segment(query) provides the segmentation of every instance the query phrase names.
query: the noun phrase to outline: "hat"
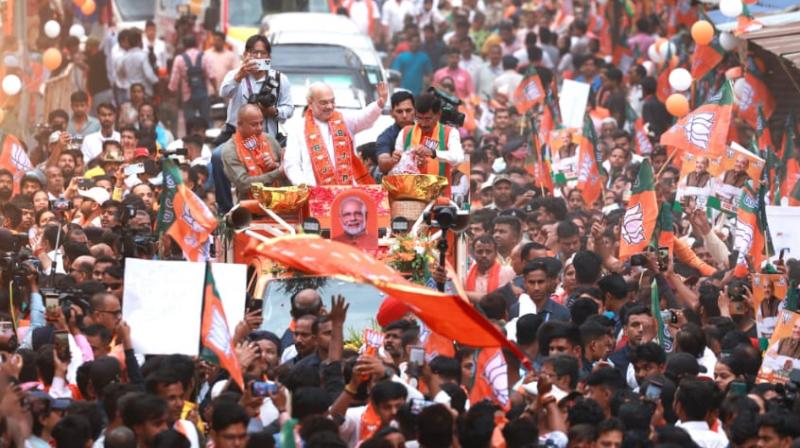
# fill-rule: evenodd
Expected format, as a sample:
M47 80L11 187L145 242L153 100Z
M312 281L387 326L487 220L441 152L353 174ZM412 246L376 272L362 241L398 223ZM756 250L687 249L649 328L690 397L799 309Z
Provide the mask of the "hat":
M527 153L527 149L524 145L524 141L520 138L512 138L504 145L503 150L503 156L507 156L510 155L518 159L524 159Z
M506 182L512 183L511 179L508 175L504 174L499 174L494 177L494 178L492 182L492 186L494 186L501 182L505 181Z
M523 220L525 219L527 215L526 214L523 210L515 208L510 208L505 210L504 210L499 213L499 216L510 216Z
M78 190L79 195L85 198L90 199L97 203L97 204L101 205L110 199L110 195L107 190L101 187L93 187L87 190Z
M32 180L38 183L42 186L46 186L46 178L40 170L36 169L33 169L26 172L22 178L22 182L25 182L27 180Z
M676 352L678 353L673 353L668 357L665 371L666 375L677 380L679 378L685 375L696 376L700 371L699 362L691 354L684 352Z
M101 163L120 163L124 162L124 158L122 154L117 147L111 147L100 156Z
M48 143L50 144L55 143L59 141L61 132L59 131L55 131L51 133L48 139Z
M137 147L134 151L134 158L145 157L149 157L150 155L149 151L147 148L143 147Z

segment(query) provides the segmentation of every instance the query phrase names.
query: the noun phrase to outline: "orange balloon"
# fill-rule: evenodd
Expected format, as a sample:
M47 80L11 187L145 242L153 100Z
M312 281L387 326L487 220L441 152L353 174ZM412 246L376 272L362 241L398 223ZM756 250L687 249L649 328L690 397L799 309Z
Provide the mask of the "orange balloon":
M665 105L668 112L672 115L676 117L681 117L685 115L689 112L689 103L687 98L683 94L677 93L673 93L668 97Z
M60 51L56 47L51 47L44 52L42 61L44 66L49 70L54 70L60 66L62 62L62 56Z
M80 8L81 7L82 7L86 0L73 0L73 3Z
M696 44L701 45L708 45L713 40L714 34L714 29L713 25L709 21L701 20L694 23L691 28L691 35Z
M96 8L96 4L95 4L94 0L85 0L85 1L81 7L81 11L84 15L88 16L94 13Z

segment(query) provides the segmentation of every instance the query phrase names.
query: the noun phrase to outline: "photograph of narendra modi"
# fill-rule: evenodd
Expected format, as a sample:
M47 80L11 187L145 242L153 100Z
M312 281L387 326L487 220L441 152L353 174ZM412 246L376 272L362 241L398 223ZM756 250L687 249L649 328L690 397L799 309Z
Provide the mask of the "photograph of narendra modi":
M375 205L368 196L349 192L344 194L336 207L336 199L333 204L335 212L333 216L331 239L335 241L352 245L364 249L376 249L378 244L377 222L375 216Z

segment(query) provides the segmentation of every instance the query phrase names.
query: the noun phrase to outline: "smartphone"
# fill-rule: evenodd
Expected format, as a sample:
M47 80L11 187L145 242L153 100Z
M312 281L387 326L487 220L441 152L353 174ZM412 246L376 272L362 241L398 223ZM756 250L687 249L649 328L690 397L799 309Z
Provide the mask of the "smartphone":
M412 414L417 415L424 409L432 405L436 404L436 402L428 400L420 399L411 399L411 410Z
M46 294L45 299L46 313L49 315L54 315L59 305L59 299L58 295L52 295Z
M424 365L425 361L425 351L423 347L419 346L412 346L410 349L409 359L409 363L414 364L420 366Z
M256 381L251 384L251 392L253 396L258 397L266 397L273 394L277 393L278 387L275 382L267 381Z
M256 59L253 61L257 64L256 65L258 71L267 71L271 69L271 60L269 59Z
M669 262L669 248L665 246L658 247L658 255L657 260L659 268L659 271L664 272L667 270Z
M661 384L654 382L650 382L647 387L645 393L645 398L652 400L659 400L661 396L663 387Z
M136 164L128 165L128 166L124 168L123 173L124 171L125 176L128 176L140 174L145 172L144 164L142 163L138 163Z
M9 321L0 321L0 336L9 336L9 337L14 334L13 323Z
M68 362L70 358L70 353L68 337L68 331L56 331L54 334L54 349L59 359L65 362Z
M87 190L91 188L95 185L93 180L89 179L82 178L78 180L78 189L83 190Z
M742 396L746 396L747 394L747 387L746 383L739 381L735 381L730 383L730 390L733 394Z

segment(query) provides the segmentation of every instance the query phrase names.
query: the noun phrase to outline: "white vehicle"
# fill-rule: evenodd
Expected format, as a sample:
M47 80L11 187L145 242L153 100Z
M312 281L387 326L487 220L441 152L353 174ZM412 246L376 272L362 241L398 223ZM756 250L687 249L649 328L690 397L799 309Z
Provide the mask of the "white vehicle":
M156 10L156 2L152 0L114 0L112 9L115 23L118 29L135 28L144 30L146 21L154 19Z
M386 80L386 74L380 57L369 37L359 32L355 24L345 16L326 13L284 13L265 16L262 26L273 45L294 44L313 44L336 45L351 49L358 56L365 68L369 82L373 85Z

